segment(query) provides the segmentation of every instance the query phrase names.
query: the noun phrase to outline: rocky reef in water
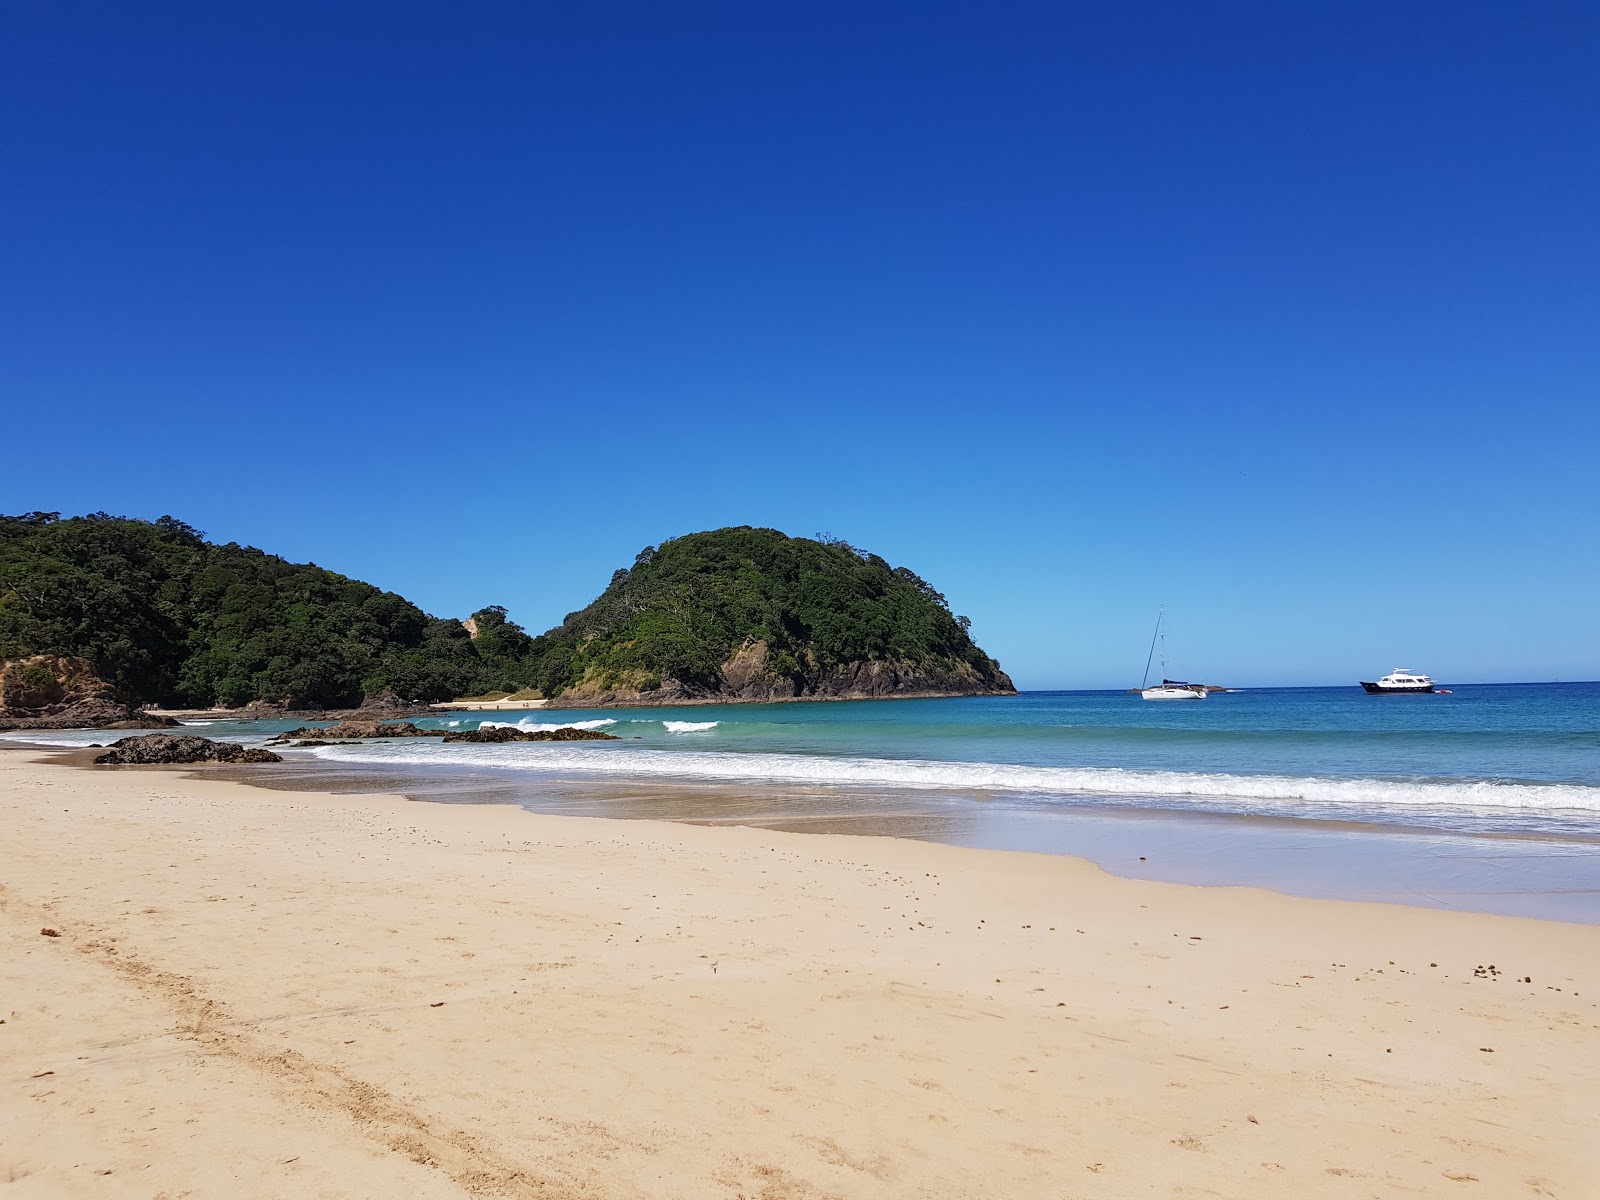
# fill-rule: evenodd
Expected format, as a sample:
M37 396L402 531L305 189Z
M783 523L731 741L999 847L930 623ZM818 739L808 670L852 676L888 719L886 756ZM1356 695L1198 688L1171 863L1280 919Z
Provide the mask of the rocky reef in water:
M285 742L300 739L355 740L394 738L439 737L444 731L422 729L407 721L384 722L371 719L348 719L329 726L304 726L278 735L272 741Z
M567 727L550 730L525 730L512 727L496 727L492 728L449 733L443 739L445 743L474 743L555 742L621 740L618 736L598 731Z

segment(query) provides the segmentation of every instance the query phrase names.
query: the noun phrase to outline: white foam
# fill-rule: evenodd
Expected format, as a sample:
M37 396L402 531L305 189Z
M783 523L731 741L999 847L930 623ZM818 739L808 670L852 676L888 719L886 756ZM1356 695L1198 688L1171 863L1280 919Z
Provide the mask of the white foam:
M80 748L96 743L104 745L129 735L148 731L128 730L107 731L91 729L87 730L53 731L14 731L0 734L3 739L44 746Z
M616 745L577 747L518 744L474 749L493 756L491 765L542 771L597 773L629 777L685 778L1018 793L1049 797L1084 799L1121 797L1163 799L1206 806L1269 807L1277 811L1434 809L1464 807L1507 810L1600 812L1600 787L1477 780L1400 780L1312 777L1030 766L1007 764L672 750ZM456 748L407 742L318 748L317 755L348 762L460 763Z
M528 732L553 732L560 729L569 728L584 730L593 730L616 724L616 719L600 719L553 723L538 723L524 719L517 722L499 722L487 720L480 722L478 729L513 728Z
M152 728L148 729L88 729L57 731L16 731L4 733L0 737L38 745L69 748L82 748L97 745L107 746L122 738L150 733L168 734L173 731L169 728ZM270 732L222 732L213 736L212 740L250 745L264 743L276 735Z
M705 732L718 726L718 721L697 722L664 720L662 723L668 732L678 733Z

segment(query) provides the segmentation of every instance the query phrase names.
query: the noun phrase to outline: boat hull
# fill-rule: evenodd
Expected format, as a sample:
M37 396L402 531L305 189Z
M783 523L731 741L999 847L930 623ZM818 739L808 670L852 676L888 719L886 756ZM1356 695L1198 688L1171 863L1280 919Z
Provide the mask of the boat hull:
M1188 688L1157 687L1142 690L1140 694L1144 700L1156 701L1161 700L1193 700L1204 699L1207 693L1203 690Z
M1360 681L1367 694L1376 695L1403 694L1431 694L1435 692L1435 687L1431 685L1421 686L1385 686L1374 682Z

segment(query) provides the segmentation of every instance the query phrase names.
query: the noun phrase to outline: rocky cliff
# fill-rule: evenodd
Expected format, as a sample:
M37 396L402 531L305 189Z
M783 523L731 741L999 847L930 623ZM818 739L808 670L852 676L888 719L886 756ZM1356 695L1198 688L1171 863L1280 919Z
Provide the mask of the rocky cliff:
M802 660L797 669L777 675L769 668L769 647L762 641L751 641L722 663L715 682L696 685L669 679L652 688L609 686L595 679L586 679L560 693L552 706L577 708L740 703L768 703L815 700L938 698L1016 694L1010 677L998 670L987 678L965 662L947 666L881 661L854 662L831 670L822 669L813 659Z
M0 659L0 730L92 728L148 728L177 725L172 719L147 715L114 699L112 686L98 675L88 659L72 656L39 654Z

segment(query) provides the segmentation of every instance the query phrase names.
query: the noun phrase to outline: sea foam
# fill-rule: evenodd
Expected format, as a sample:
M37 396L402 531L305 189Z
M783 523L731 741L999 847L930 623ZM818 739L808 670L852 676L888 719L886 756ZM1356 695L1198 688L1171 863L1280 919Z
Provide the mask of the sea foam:
M482 765L524 770L592 773L631 778L665 778L1010 793L1066 802L1119 799L1164 801L1174 806L1298 812L1310 816L1325 812L1433 810L1465 807L1500 810L1600 812L1600 787L1477 780L1342 778L1034 766L1017 764L648 749L643 747L577 747L517 745L475 747ZM316 749L319 756L345 762L461 763L453 748L405 741L386 745L335 746Z
M679 733L705 732L717 727L719 721L711 721L699 722L664 720L662 724L668 732Z

